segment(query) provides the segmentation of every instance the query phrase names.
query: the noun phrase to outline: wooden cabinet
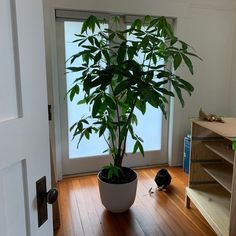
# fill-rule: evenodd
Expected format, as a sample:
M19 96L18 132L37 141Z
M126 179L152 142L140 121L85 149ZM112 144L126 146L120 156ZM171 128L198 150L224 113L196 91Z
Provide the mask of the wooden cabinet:
M186 207L189 208L191 202L195 205L218 235L236 236L236 157L235 153L232 149L233 138L236 137L236 118L224 118L225 123L210 122L193 120L192 123L192 133L191 152L190 163L189 184L186 190Z

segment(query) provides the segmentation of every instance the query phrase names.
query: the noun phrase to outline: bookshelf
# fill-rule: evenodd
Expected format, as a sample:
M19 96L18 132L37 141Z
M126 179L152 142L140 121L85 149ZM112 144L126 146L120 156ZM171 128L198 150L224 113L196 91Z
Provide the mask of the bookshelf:
M189 183L186 189L186 207L189 208L191 202L195 205L211 226L213 228L217 235L230 236L236 235L236 169L235 154L232 148L233 137L236 137L236 118L223 118L225 123L210 122L194 120L192 122L191 134L192 132L191 149L190 164Z

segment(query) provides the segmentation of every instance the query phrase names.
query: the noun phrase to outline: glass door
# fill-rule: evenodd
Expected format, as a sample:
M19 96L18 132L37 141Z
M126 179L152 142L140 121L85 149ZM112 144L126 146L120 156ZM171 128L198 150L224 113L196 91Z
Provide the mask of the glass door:
M61 115L60 119L61 125L62 154L63 158L62 163L62 167L63 175L67 175L90 172L99 170L105 165L109 164L111 161L111 156L107 151L103 151L107 149L107 143L102 137L100 138L96 135L92 135L89 140L83 139L78 146L78 139L73 139L73 135L70 131L70 127L83 116L90 111L88 105L77 105L79 98L83 97L82 90L83 92L82 86L80 89L80 95L74 98L72 102L66 94L77 77L79 77L79 73L65 73L65 68L70 66L68 59L79 50L77 43L72 43L75 39L75 34L79 34L81 30L83 19L67 19L63 18L57 20L57 38L58 60L59 81L60 99L60 105ZM127 144L126 155L124 159L124 165L129 167L153 165L167 163L167 120L164 119L160 109L155 109L147 105L145 117L137 109L136 113L138 120L138 125L135 129L136 133L144 140L143 146L145 151L145 158L138 151L136 154L132 154L134 144L132 139L128 137ZM82 62L78 60L76 65L80 65ZM104 23L103 27L108 27L108 25Z

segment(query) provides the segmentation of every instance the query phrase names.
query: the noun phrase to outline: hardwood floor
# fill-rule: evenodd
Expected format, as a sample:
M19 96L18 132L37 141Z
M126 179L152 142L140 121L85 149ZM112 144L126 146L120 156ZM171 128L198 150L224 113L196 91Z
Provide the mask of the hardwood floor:
M137 170L138 176L138 186L136 199L134 204L128 212L120 214L113 214L108 212L101 204L97 185L97 180L95 175L71 178L63 180L58 184L59 194L59 201L61 220L61 226L59 230L55 232L55 236L142 236L146 235L151 236L156 236L163 235L170 236L174 235L181 236L187 235L192 236L208 235L207 236L215 235L211 228L192 203L190 209L186 209L184 205L185 193L185 186L187 185L188 177L180 168L167 168L172 177L171 184L166 192L157 191L154 179L158 168L145 169ZM154 194L149 195L148 192L152 186Z

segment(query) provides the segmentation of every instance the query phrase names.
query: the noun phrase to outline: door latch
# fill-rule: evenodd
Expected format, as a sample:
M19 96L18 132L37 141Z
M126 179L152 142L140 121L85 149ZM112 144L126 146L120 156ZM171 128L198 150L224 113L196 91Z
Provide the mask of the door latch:
M36 182L37 203L38 217L38 227L39 227L44 223L46 222L48 218L47 203L49 204L53 204L57 199L58 195L58 192L56 188L54 188L50 189L47 193L46 182L46 176L44 176Z

